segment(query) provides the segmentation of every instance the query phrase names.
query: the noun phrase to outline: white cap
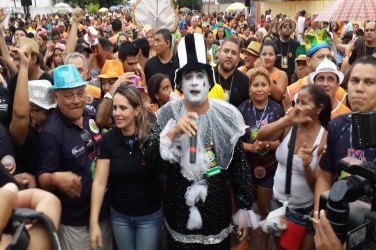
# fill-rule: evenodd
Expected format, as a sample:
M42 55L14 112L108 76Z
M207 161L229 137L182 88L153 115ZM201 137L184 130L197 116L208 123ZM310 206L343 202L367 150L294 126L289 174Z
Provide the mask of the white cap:
M310 73L310 81L313 83L316 76L321 73L333 73L337 75L339 79L339 83L341 84L344 78L344 77L343 73L337 70L337 66L331 61L329 59L325 58L317 67L315 72Z
M52 85L48 80L33 80L28 82L29 97L29 101L42 108L46 110L48 110L52 108L56 108L56 103L53 97L52 93L50 89Z
M91 27L88 27L87 32L83 37L85 42L92 46L97 45L98 43L98 32L93 26L89 26Z

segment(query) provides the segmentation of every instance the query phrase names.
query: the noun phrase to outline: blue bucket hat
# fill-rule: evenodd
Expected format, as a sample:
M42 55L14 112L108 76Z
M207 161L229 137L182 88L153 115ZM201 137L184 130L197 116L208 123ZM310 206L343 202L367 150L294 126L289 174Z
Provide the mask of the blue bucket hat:
M68 64L70 65L62 65L54 69L54 84L51 88L52 90L69 89L76 88L87 85L87 82L83 80L81 76L76 68L73 64Z

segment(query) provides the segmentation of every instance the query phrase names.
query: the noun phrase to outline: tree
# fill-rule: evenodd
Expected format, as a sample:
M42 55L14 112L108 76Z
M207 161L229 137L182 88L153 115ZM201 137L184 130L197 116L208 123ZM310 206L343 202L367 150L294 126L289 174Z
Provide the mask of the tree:
M179 6L179 8L186 7L193 9L199 9L197 8L201 5L202 1L200 0L177 0L176 2Z

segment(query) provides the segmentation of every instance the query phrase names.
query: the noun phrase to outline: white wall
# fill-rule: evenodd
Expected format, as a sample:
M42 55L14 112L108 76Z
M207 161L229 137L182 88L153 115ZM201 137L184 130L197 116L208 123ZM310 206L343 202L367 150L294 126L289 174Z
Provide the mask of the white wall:
M30 13L32 17L33 17L38 14L47 14L52 12L51 8L53 5L54 1L52 0L32 0L32 4L30 7ZM0 6L5 9L8 14L7 18L4 23L6 28L7 27L8 19L11 13L14 12L18 12L23 13L23 7L21 6L21 2L20 0L16 0L16 8L13 0L0 0Z

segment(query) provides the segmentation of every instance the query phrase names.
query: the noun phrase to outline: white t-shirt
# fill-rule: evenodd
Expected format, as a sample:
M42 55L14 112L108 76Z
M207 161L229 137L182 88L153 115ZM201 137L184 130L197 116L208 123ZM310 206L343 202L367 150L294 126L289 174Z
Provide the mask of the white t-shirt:
M298 19L298 25L297 23L298 27L298 32L301 34L305 33L304 32L305 22L306 18L302 16L299 16Z

